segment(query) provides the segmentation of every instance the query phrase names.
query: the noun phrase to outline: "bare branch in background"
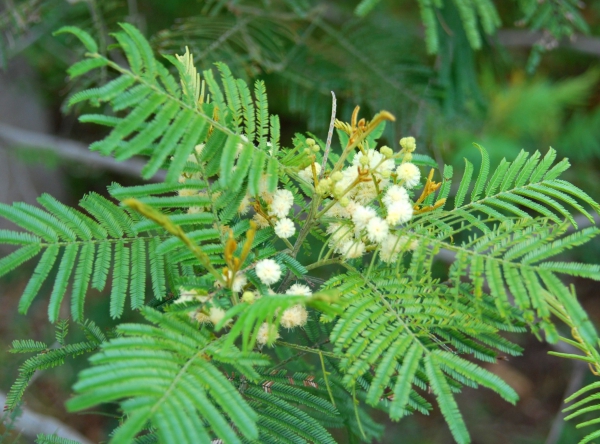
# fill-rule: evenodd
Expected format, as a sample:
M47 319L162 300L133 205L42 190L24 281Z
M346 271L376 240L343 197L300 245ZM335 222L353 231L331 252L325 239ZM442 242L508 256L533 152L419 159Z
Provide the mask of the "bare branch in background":
M21 407L22 412L21 416L16 419L14 426L16 431L21 433L26 437L34 438L39 434L55 434L61 438L70 439L85 444L94 444L76 430L54 418L53 417L37 413L25 407ZM0 405L4 406L6 402L6 395L0 391Z
M518 47L529 48L533 46L541 40L543 36L543 32L534 32L523 30L502 30L498 32L498 41L503 45L510 47ZM600 38L581 35L576 35L573 41L561 41L558 47L574 50L598 57L600 57Z
M49 152L61 158L105 170L131 176L137 177L141 177L141 171L145 164L142 160L132 159L123 162L119 162L111 157L104 157L97 153L89 151L85 144L71 140L55 136L32 131L25 130L8 125L0 123L0 147L7 149L16 149L24 147L33 148L43 151ZM160 170L152 179L152 181L160 181L164 180L166 173Z

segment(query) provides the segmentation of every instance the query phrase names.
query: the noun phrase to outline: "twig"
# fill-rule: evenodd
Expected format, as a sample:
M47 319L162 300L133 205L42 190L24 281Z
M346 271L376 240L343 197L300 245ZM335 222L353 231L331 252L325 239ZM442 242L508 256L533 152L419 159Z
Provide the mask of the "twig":
M319 179L322 179L324 175L327 163L327 160L331 145L332 138L336 116L337 104L335 93L331 90L332 100L332 111L329 129L327 138L326 145L324 152L323 157Z
M71 140L55 136L22 129L12 126L0 123L0 148L17 149L25 147L29 147L44 151L53 153L61 158L96 167L102 169L130 176L141 177L141 172L145 162L133 158L123 162L118 162L114 158L101 156L102 155L89 151L85 144ZM166 174L164 171L160 171L150 180L159 182L164 180Z
M39 434L55 434L61 438L70 439L85 444L92 444L92 442L76 430L54 418L53 417L37 413L25 407L21 407L22 413L16 420L14 428L27 437L34 438ZM4 406L6 403L6 395L0 391L0 405Z
M498 42L508 47L533 47L543 36L543 32L533 32L525 30L502 30L498 32ZM559 47L578 51L598 57L600 57L600 38L596 37L580 35L575 34L573 41L564 40L559 43Z

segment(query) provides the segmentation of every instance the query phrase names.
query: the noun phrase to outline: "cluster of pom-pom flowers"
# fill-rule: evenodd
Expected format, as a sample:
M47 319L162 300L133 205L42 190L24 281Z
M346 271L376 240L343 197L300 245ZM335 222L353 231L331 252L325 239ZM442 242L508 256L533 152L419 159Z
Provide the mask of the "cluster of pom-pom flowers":
M260 186L260 196L267 206L267 211L262 214L258 212L254 215L253 219L261 229L272 225L277 236L283 239L287 239L293 236L296 231L295 225L292 219L288 217L293 205L293 194L289 191L285 189L277 189L273 194L267 191L266 175L263 175ZM248 193L240 203L238 210L239 214L243 215L247 214L252 205L253 199ZM183 173L179 178L179 183L184 183L188 180L201 179L201 173L187 174ZM204 144L200 144L195 147L195 152L188 157L188 162L197 163L197 155L201 154L204 148ZM191 188L189 189L182 189L177 192L181 196L208 195L204 192L199 192ZM193 206L188 209L188 213L198 213L203 212L206 208L199 206ZM213 200L217 199L220 195L220 191L211 195ZM248 142L247 136L242 135L243 142ZM240 144L238 148L238 155L244 145ZM267 146L272 145L268 141Z
M326 214L341 221L328 224L327 231L331 236L330 245L335 251L348 259L361 257L366 251L369 244L380 248L380 258L386 262L396 262L399 253L405 246L414 249L417 243L413 240L407 246L408 237L395 235L390 230L411 220L413 216L413 203L410 198L408 190L420 184L420 169L410 161L412 152L416 146L414 138L410 137L400 141L404 154L403 162L396 168L391 148L383 147L378 151L371 149L360 152L355 156L351 165L340 171L333 173L329 179L320 182L317 190L321 195L334 198ZM373 205L379 196L383 196L380 201L382 205Z
M264 259L257 262L255 269L256 275L262 283L269 286L279 281L282 273L280 265L275 261L271 259ZM287 309L282 313L280 322L281 326L287 329L304 326L307 322L308 314L306 309L302 304L299 304ZM263 345L273 339L273 336L278 337L278 334L274 333L266 322L261 327L258 333L257 339L258 345ZM286 294L296 296L311 296L312 292L308 286L300 284L294 284L287 289Z
M262 259L255 264L255 273L259 280L269 288L269 293L273 293L270 286L278 282L282 276L281 266L275 261L271 259ZM308 313L304 305L298 304L283 311L279 324L284 328L291 329L304 326L308 319ZM207 312L201 309L191 312L190 316L200 323L217 325L224 317L226 312L222 308L210 305ZM257 343L261 346L273 341L279 337L276 327L265 322L258 331ZM200 302L205 303L209 301L209 297L202 295L195 290L186 289L182 287L180 291L180 296L175 303ZM284 294L295 296L311 296L312 292L308 286L301 284L292 284ZM243 274L237 274L234 280L232 291L240 292L247 283L247 277ZM262 295L250 290L243 292L241 300L248 303L252 303Z
M323 176L322 167L313 155L320 149L314 140L306 139L305 155L310 156L314 161L299 171L298 176L301 180L313 186L315 193L323 199L321 214L334 221L329 222L326 228L330 235L329 244L333 251L346 259L360 258L368 251L377 251L381 260L388 263L396 262L404 249L415 249L418 243L409 235L395 235L396 230L411 220L415 210L419 208L411 199L411 189L420 184L421 174L419 169L412 161L412 153L416 147L415 138L407 137L400 140L402 151L396 155L390 147L383 147L378 150L363 145L344 169L341 164ZM288 189L280 188L271 193L267 191L267 178L263 174L257 196L246 195L240 203L238 211L241 216L246 215L250 208L254 209L253 220L258 228L272 227L277 237L286 240L295 235L296 227L290 215L294 202L294 196ZM199 322L216 325L225 318L225 310L212 302L210 298L182 289L178 302L201 301L205 306L189 314ZM251 304L263 295L249 285L247 276L239 269L234 274L225 267L222 281L217 281L214 285L220 289L225 281L233 293L242 294L240 301ZM270 287L282 279L282 268L275 260L267 258L259 260L251 266L260 282L268 287L268 294L274 294ZM281 328L291 329L304 326L309 315L303 304L297 304L278 314ZM257 342L259 346L275 342L279 335L276 325L266 321L259 327ZM309 286L295 283L284 292L290 296L312 296ZM196 178L183 175L180 182ZM203 146L197 146L196 154L201 153ZM189 212L203 211L192 207ZM398 158L402 158L400 165L395 163Z

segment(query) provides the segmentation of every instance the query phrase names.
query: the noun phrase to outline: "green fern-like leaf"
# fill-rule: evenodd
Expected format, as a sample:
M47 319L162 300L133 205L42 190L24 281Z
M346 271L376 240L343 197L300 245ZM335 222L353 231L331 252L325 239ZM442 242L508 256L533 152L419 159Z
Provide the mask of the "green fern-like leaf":
M137 324L123 324L117 329L122 336L104 344L100 353L92 357L93 367L81 373L79 382L74 386L78 395L67 403L69 410L81 410L103 402L120 402L128 418L111 438L111 442L129 442L140 432L148 421L157 427L159 438L165 442L177 442L210 441L211 431L218 437L228 442L241 442L229 421L233 424L240 435L250 439L257 439L256 413L215 366L216 361L230 361L229 354L235 352L229 348L223 348L212 342L209 336L178 319L167 316L145 307L141 313L156 326ZM144 390L140 391L140 381L146 381ZM174 416L169 413L177 409L179 414Z
M155 237L137 234L133 220L129 214L110 201L93 193L84 197L80 204L93 218L72 208L67 207L50 196L45 194L38 199L47 211L36 207L20 204L0 206L0 214L27 231L21 234L5 234L5 243L14 244L17 240L22 247L0 260L0 275L13 269L43 252L19 302L19 312L25 314L58 261L59 265L54 281L48 309L48 317L53 323L58 319L61 305L71 282L71 316L76 321L84 320L84 303L89 287L103 290L112 269L111 298L111 314L116 317L120 316L127 292L130 269L135 266L135 293L131 294L133 307L137 309L144 298L146 275L146 264L144 259L131 263L129 249L132 248L136 260ZM155 256L151 261L151 274L157 298L162 299L165 294L164 272L160 271L161 258Z

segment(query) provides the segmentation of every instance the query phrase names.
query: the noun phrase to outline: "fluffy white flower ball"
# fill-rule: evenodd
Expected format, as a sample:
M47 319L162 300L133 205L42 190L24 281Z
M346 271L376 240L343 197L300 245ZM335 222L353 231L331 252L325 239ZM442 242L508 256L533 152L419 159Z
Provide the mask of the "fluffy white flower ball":
M399 180L403 180L405 188L412 188L418 184L420 180L420 171L418 167L412 163L406 162L398 166L396 170L397 175Z
M182 197L186 197L198 195L198 191L193 189L182 189L178 190L178 195Z
M232 287L232 291L236 292L240 292L247 283L247 278L245 274L241 273L236 273L236 275L234 279Z
M307 323L308 315L307 310L301 305L296 305L284 311L280 322L282 327L289 329L299 326L303 326Z
M188 289L184 287L179 287L179 297L175 301L176 305L177 304L200 301L198 302L204 302L209 299L207 296L203 296L195 289Z
M248 212L250 208L250 196L246 194L240 203L240 204L238 208L238 213L242 215L246 215Z
M395 165L392 159L386 159L386 157L378 151L374 150L368 150L366 154L367 162L362 159L366 156L360 151L353 159L352 164L357 166L362 165L365 161L371 171L375 171L376 175L380 176L387 174L384 172L391 172Z
M271 259L263 259L258 262L255 269L257 277L266 285L270 285L276 283L280 278L282 273L281 268L278 263Z
M405 188L401 186L395 185L391 185L386 192L383 198L383 202L386 207L388 207L396 202L405 201L409 201L409 196Z
M366 246L362 241L353 240L349 240L342 243L339 250L343 256L348 259L358 258L362 256L365 252Z
M334 187L334 191L336 191L340 194L353 184L353 182L357 179L358 175L358 168L355 166L351 166L341 171L342 173L342 179L336 182ZM352 196L355 190L350 190L347 195Z
M190 318L191 318L202 324L209 323L210 323L210 318L206 314L199 310L194 312L189 313Z
M296 295L311 296L312 292L308 286L301 284L293 284L286 292L286 294L291 295Z
M352 214L352 219L355 225L357 230L359 231L365 228L371 219L376 216L376 212L373 208L367 207L360 205L356 205Z
M309 166L299 172L298 175L304 180L309 183L313 183L313 174L311 165L309 165ZM321 170L321 165L316 162L314 162L315 169L317 176L320 174Z
M223 319L225 315L225 310L219 307L211 307L208 315L210 322L214 325L215 325Z
M381 244L381 248L379 252L381 260L387 263L393 263L398 260L402 251L411 250L415 250L418 246L418 240L414 239L410 240L410 236L397 236L390 233Z
M390 226L394 226L398 224L408 222L412 218L413 214L413 207L411 201L402 201L394 203L388 207L388 214L386 220Z
M274 215L279 218L285 217L289 212L293 204L293 197L292 193L288 190L284 189L280 189L275 191L273 195L273 199L269 207L269 214Z
M266 174L262 174L260 179L259 182L259 192L260 196L267 204L271 204L273 200L273 194L268 191L268 178Z
M367 235L368 239L372 242L379 243L383 241L387 236L389 231L389 227L387 223L381 218L376 216L369 221L367 225Z
M377 197L377 189L374 183L372 181L368 182L364 182L357 185L354 189L354 198L357 202L362 204L366 204L370 202ZM387 184L387 180L381 182L380 186L385 187Z
M348 207L343 207L339 202L337 203L336 203L326 212L327 216L337 218L349 218L351 217L351 213L349 211Z
M279 338L279 335L274 325L270 325L264 322L259 329L257 336L257 343L262 346Z
M294 235L296 230L294 223L291 219L287 218L282 218L275 224L274 229L276 235L281 238L288 238Z
M339 246L345 241L352 237L354 228L350 223L350 225L338 223L334 223L328 225L327 233L332 235L329 242L330 246L339 249Z
M259 229L268 227L269 223L267 219L263 216L257 213L254 215L252 219L257 225Z
M400 253L406 242L405 236L399 237L393 234L389 234L381 244L381 248L379 253L381 260L387 263L393 263L397 261Z

